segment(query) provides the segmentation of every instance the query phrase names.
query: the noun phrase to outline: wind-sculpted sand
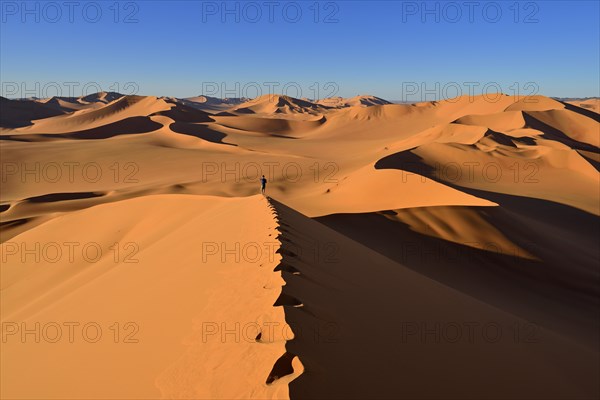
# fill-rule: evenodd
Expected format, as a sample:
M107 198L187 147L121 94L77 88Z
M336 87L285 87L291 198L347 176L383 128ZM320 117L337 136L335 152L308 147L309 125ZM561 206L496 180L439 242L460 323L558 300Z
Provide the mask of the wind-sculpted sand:
M563 102L545 97L479 96L413 104L394 104L371 95L313 101L272 94L255 99L173 98L100 93L84 97L35 100L1 100L0 143L2 189L0 197L1 242L2 398L26 399L169 398L598 398L600 365L598 306L599 301L600 125L595 101ZM266 175L268 198L260 195L259 177Z

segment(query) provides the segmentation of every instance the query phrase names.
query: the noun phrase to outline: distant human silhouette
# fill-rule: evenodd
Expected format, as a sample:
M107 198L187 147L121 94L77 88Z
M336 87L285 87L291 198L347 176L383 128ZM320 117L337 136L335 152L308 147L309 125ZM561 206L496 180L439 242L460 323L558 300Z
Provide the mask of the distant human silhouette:
M260 180L261 184L261 192L264 196L265 193L267 180L263 174Z

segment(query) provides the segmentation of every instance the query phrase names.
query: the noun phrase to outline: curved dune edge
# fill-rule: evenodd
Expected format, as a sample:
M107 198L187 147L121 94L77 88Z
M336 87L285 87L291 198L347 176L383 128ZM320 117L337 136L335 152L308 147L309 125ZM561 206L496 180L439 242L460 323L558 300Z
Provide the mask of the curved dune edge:
M495 207L496 203L455 189L450 186L425 177L417 171L378 169L372 165L368 165L352 172L337 183L320 186L303 196L298 196L285 200L289 205L299 210L310 217L317 217L334 214L347 213L362 213L404 208L453 205L458 206L482 206ZM385 196L376 196L375 193L385 193Z
M388 398L443 397L517 397L546 398L597 397L597 346L582 343L539 322L533 342L515 342L512 326L531 326L530 321L509 310L495 306L414 271L276 201L258 195L242 198L226 198L172 194L146 196L88 208L61 216L14 237L12 241L31 242L51 237L53 241L95 241L104 246L114 243L139 242L138 264L113 263L111 256L91 266L84 263L27 265L11 262L2 267L2 322L95 321L105 329L116 321L137 323L139 343L114 343L109 333L107 342L40 343L30 346L11 342L3 345L2 364L12 366L2 370L2 397L11 398L278 398L384 397ZM407 324L498 325L504 334L492 343L479 333L476 341L423 342L418 335L401 336ZM247 255L238 261L202 250L206 240L232 248L236 244L270 244L259 260ZM578 374L566 373L574 364L580 368ZM74 227L85 225L95 227L83 231ZM202 263L203 253L213 257ZM362 379L347 379L358 373ZM365 329L372 340L365 341Z
M31 197L64 192L120 192L162 191L165 186L185 186L176 193L241 197L256 193L257 179L247 179L257 164L269 179L269 192L310 217L342 213L362 213L410 207L495 204L484 195L473 196L473 190L519 195L562 203L599 216L596 187L598 183L598 113L541 96L477 96L414 104L388 104L364 95L358 99L374 105L333 108L283 96L249 101L247 105L263 104L267 113L221 113L213 115L189 105L194 102L164 98L99 94L80 101L86 103L102 98L102 106L32 121L33 125L2 130L2 160L22 171L35 165L50 167L59 163L62 177L55 182L48 179L24 186L19 172L7 174L1 196L0 205L18 204L2 216L11 220L28 221L39 213L36 206L25 210L17 202ZM82 167L93 162L100 165L104 173L99 181L84 180ZM373 171L373 167L391 158L407 162L390 165L394 171ZM72 182L66 164L79 163ZM238 167L242 171L234 178L224 172ZM275 112L290 104L292 113ZM205 174L204 167L214 168L217 172ZM305 107L308 111L321 110L315 114L301 112ZM296 170L302 173L298 180L293 179ZM4 100L15 107L20 102ZM136 182L127 181L131 172ZM45 108L47 103L34 103ZM432 166L434 175L427 175Z
M270 256L282 258L272 269L273 263L260 264L259 278L255 283L265 283L260 286L248 284L249 274L242 280L234 282L210 298L200 317L194 319L194 332L184 340L188 350L179 359L160 374L155 382L163 398L268 398L285 399L289 398L288 384L303 372L304 368L298 357L284 350L286 341L293 339L293 332L286 322L282 306L288 305L287 300L280 290L285 283L281 277L282 266L285 262L285 252L281 250L281 227L276 211L273 206L260 196L253 196L253 202L258 202L267 212L270 224L268 239L273 242L269 249L275 250ZM215 325L215 321L206 321L207 317L213 314L221 319L220 326ZM255 301L259 298L269 298L270 303ZM256 271L249 271L250 275L257 276Z
M282 251L284 255L282 277L287 283L282 289L286 319L297 335L285 345L288 351L301 359L307 371L288 384L291 399L358 398L477 398L482 399L513 398L590 398L598 395L595 375L598 371L597 343L586 345L575 338L548 328L545 321L529 320L513 309L489 303L484 299L446 285L387 257L275 200L270 200L278 212L282 233ZM455 337L444 337L445 326L484 326L495 325L500 333L493 341L478 333L471 336L463 331ZM536 334L530 340L515 339L513 327L524 326L535 326ZM568 374L573 365L577 365L577 374Z
M1 251L7 258L1 269L2 323L25 323L27 327L69 321L98 323L105 335L97 344L82 340L34 343L14 340L14 334L2 347L2 398L147 398L289 398L288 385L304 369L298 359L287 354L285 344L294 335L285 322L281 289L284 284L280 270L282 255L276 252L280 247L279 223L267 200L260 195L238 198L170 194L145 196L92 207L62 215L25 231L2 244ZM29 245L48 242L95 243L105 250L117 243L122 252L115 262L113 251L92 264L76 256L74 260L22 262L19 256L10 256L12 245L22 243ZM134 263L125 262L129 243L135 244ZM119 341L115 342L110 326L118 322L121 328ZM234 250L237 243L241 251L227 255L225 249ZM221 246L217 254L206 244ZM259 257L252 250L263 247ZM80 226L94 227L81 232ZM124 343L125 338L138 341Z

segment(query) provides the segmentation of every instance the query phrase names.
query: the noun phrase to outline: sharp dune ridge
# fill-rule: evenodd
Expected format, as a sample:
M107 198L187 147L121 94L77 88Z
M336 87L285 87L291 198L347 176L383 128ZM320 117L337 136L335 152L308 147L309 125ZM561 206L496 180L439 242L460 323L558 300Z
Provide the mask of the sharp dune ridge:
M554 99L542 96L479 96L399 105L371 95L313 100L277 95L233 99L154 97L102 92L83 97L18 100L0 99L0 154L3 165L0 199L1 301L3 324L15 330L2 345L1 398L408 398L539 399L598 398L600 370L597 311L599 302L600 128L597 100ZM50 341L21 340L21 327L32 328L37 323L63 326L62 340ZM64 322L96 323L104 332L100 341L91 344L79 335L70 343ZM260 195L259 177L267 176L266 196Z
M169 285L169 291L177 290L178 322L162 335L151 334L124 366L138 371L125 382L104 371L114 384L101 390L104 398L116 398L123 393L147 393L148 399L160 393L165 398L312 398L335 397L363 398L373 393L373 386L377 386L377 398L429 398L433 397L514 398L530 397L557 398L595 393L592 384L596 357L584 344L546 328L545 322L535 333L535 352L525 352L515 345L512 333L491 346L483 337L474 343L448 343L428 347L421 336L406 336L406 326L417 321L449 321L453 324L468 324L481 316L508 331L514 324L527 326L528 320L449 287L409 269L272 199L268 201L260 196L228 200L195 196L159 195L104 205L94 213L92 208L42 224L25 235L43 235L46 230L65 240L74 221L100 220L123 209L134 211L119 227L130 236L147 226L147 210L156 210L152 219L173 229L167 238L159 238L158 232L148 230L142 252L135 254L143 263L133 266L163 277L176 274L165 260L198 239L204 221L219 221L219 232L205 237L225 241L233 221L242 232L250 228L276 243L259 262L238 264L229 272L232 264L216 260L209 264L228 281L227 289L219 285L223 278L215 278L185 264L198 260L198 253L178 266L179 273L187 276L187 287ZM106 317L107 302L95 305L88 300L81 305L82 297L107 290L119 280L121 287L112 293L110 304L118 304L142 327L161 322L165 298L151 300L144 295L136 301L157 304L149 314L131 309L124 297L141 271L118 270L126 265L111 266L106 260L82 277L75 267L64 263L60 276L47 265L43 276L36 274L34 265L3 270L4 320L36 321L42 315L51 322L53 314L65 312L72 318L80 312L97 321ZM86 385L59 385L66 368L77 367L75 356L67 348L41 344L45 362L28 373L13 368L7 378L20 393L86 398ZM259 327L241 340L228 339L213 329L229 322L230 335L235 321L246 321L245 326ZM85 351L99 365L110 364L119 351L110 346ZM53 370L61 375L51 375L56 386L43 385L25 390L25 379ZM579 365L580 373L566 381L559 366ZM10 349L2 361L15 365L14 357L24 356L16 349ZM167 244L185 234L188 240L166 252ZM175 332L185 336L183 349L170 339ZM15 308L15 296L29 299L25 307ZM347 376L359 370L362 380L349 383ZM362 340L364 329L375 335L369 344ZM372 285L379 289L368 297L360 296ZM98 236L112 225L104 223L93 235ZM140 369L144 351L153 354ZM319 245L336 244L319 255ZM155 280L156 290L167 290L165 284ZM462 361L460 371L454 368L458 356ZM85 291L78 290L81 281L88 282ZM59 358L63 369L51 368ZM430 380L446 383L428 387ZM157 251L164 253L157 260L151 256ZM474 374L481 381L476 385L471 384ZM160 355L150 348L161 347ZM355 356L361 359L360 365L353 362ZM369 280L363 277L368 266ZM403 376L401 385L394 377ZM4 386L7 397L13 393ZM65 281L65 274L76 274ZM198 277L205 283L198 288ZM25 274L32 282L20 279ZM177 220L189 220L182 226ZM38 283L24 293L31 283ZM439 300L447 306L440 309ZM259 329L275 325L275 329Z
M548 329L543 317L537 316L534 320L543 325L536 350L532 354L511 346L512 338L504 337L493 347L483 339L480 343L447 343L431 338L432 347L421 331L418 337L407 337L407 327L430 321L447 321L459 325L469 324L477 314L507 329L514 324L527 324L531 321L464 292L456 290L390 259L272 199L280 224L282 261L278 267L285 282L279 304L284 306L287 323L296 328L294 338L287 342L285 355L299 358L306 371L290 383L290 398L366 398L374 395L378 398L561 398L565 396L586 396L598 390L594 386L597 356L585 349L587 345L595 347L593 336L586 339L585 345ZM591 374L570 383L559 377L563 374L553 366L577 365ZM348 380L353 373L360 375L361 380ZM324 247L322 253L315 251L315 245ZM438 302L444 303L449 308L440 308ZM586 322L594 321L590 312ZM455 369L458 357L460 361L460 369ZM478 383L473 385L473 376L477 376ZM289 373L296 373L296 369L288 368ZM556 380L548 377L556 373ZM368 279L363 275L368 269Z

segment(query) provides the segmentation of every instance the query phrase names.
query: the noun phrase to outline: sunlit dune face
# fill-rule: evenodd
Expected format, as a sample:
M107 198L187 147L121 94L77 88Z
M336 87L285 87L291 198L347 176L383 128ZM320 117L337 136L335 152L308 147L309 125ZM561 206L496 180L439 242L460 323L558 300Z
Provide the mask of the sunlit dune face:
M448 394L511 397L518 388L525 397L593 393L598 370L595 309L599 199L597 102L566 103L541 96L462 97L442 101L398 104L370 95L314 101L279 95L225 99L200 96L185 99L100 93L84 97L20 101L4 99L1 131L2 191L0 196L2 277L2 396L8 398L238 398L369 397L375 384L383 397L408 396L440 397ZM564 375L573 364L579 373Z

